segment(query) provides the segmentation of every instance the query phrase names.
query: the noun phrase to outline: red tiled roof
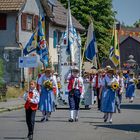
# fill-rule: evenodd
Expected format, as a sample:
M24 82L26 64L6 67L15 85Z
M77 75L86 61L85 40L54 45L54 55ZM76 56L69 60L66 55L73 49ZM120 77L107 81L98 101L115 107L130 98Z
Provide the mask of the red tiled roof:
M22 7L26 0L0 0L0 12L14 12L19 11Z

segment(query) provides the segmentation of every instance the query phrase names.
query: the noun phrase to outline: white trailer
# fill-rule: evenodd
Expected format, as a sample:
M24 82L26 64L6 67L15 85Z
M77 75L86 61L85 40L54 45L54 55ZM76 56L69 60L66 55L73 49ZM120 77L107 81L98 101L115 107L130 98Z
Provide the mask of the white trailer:
M59 65L59 69L60 79L62 87L62 92L61 96L63 100L68 103L68 96L67 87L68 83L67 82L67 78L70 73L71 69L71 66L75 66L79 67L80 71L81 74L81 47L77 47L75 48L76 50L74 55L75 57L75 63L72 63L71 65L70 60L70 55L67 54L66 49L66 45L61 45L60 48L60 52Z

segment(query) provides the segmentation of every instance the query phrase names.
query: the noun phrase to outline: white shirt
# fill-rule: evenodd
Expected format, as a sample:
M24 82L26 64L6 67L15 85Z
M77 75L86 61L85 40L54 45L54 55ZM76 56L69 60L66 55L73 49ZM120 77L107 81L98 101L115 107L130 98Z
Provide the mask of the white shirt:
M33 96L30 100L30 102L34 104L38 104L40 99L40 95L36 88L35 89L28 91L33 93ZM25 92L23 96L24 100L27 101L28 96L28 92Z
M102 79L101 86L106 86L106 83L109 87L113 82L117 82L119 84L117 80L114 76L111 78L107 75Z
M57 82L53 76L48 77L44 74L42 74L40 78L38 79L38 83L41 87L43 85L44 81L48 80L52 81L54 87L56 87L57 83Z

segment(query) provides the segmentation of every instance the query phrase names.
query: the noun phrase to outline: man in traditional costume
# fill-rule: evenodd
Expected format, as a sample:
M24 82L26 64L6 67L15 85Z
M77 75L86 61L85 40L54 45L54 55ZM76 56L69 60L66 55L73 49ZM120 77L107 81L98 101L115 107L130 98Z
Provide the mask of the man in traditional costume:
M76 67L72 67L71 71L71 75L68 79L68 98L70 110L70 117L69 122L78 121L78 115L80 100L81 96L82 98L84 94L84 86L82 77L79 76L79 69Z

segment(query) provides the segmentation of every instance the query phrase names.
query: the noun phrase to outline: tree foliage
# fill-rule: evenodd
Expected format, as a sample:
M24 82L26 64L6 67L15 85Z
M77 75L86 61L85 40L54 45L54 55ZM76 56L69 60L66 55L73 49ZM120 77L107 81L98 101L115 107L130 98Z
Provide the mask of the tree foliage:
M99 51L99 56L100 60L101 60L106 57L108 57L110 45L111 36L111 32L110 32L113 25L115 12L113 12L112 7L112 0L71 0L71 7L72 15L84 26L87 31L88 28L90 19L92 18L94 25L95 33L97 42L97 46ZM67 0L59 0L63 5L67 8ZM86 35L84 35L82 39L85 41L86 39Z
M136 27L140 27L140 19L138 20L133 24L135 28Z

